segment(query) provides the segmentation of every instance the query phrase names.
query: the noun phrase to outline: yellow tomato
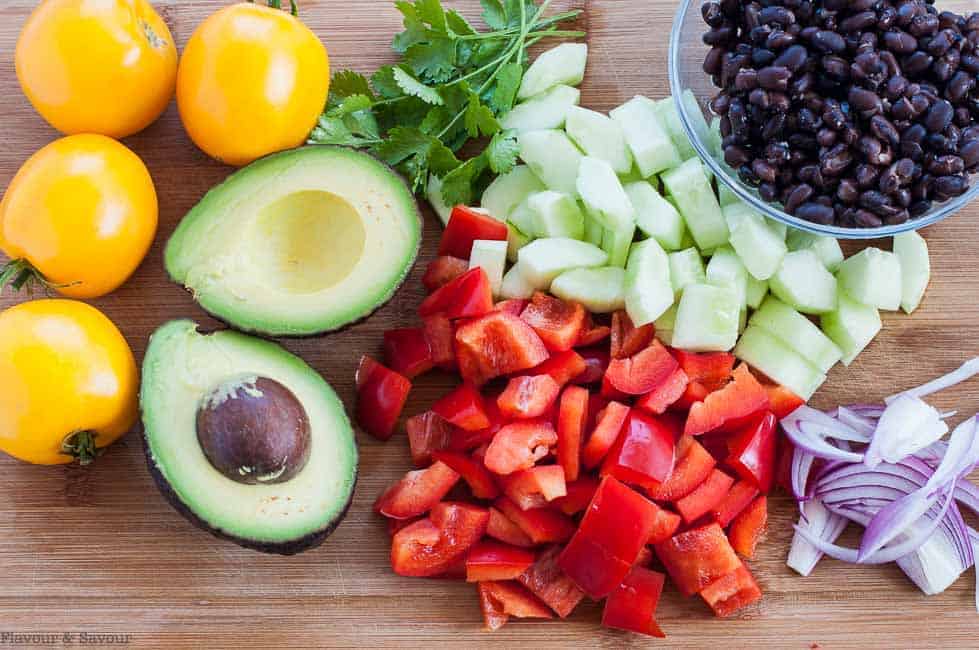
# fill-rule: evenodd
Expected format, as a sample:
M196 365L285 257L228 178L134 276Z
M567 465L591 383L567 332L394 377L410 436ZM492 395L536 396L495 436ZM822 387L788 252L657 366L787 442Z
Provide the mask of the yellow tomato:
M86 463L94 457L96 448L105 448L131 429L137 418L138 371L130 347L113 323L97 309L78 301L45 299L24 303L0 312L0 450L27 462L48 465L69 463L76 459Z
M24 261L62 294L78 298L94 298L110 292L125 282L144 258L155 235L158 217L157 197L149 172L139 158L119 142L101 135L76 135L57 140L34 154L17 173L0 203L0 248L14 261Z
M95 133L121 138L143 130L161 115L174 93L178 58L174 41L166 25L147 0L44 0L33 12L22 30L15 52L16 72L25 93L38 112L55 128L66 134Z
M283 11L256 4L241 3L224 8L207 18L193 34L182 54L178 70L177 101L183 123L192 140L207 154L230 165L241 166L267 154L302 145L326 104L329 86L329 61L325 47L313 33L295 17Z

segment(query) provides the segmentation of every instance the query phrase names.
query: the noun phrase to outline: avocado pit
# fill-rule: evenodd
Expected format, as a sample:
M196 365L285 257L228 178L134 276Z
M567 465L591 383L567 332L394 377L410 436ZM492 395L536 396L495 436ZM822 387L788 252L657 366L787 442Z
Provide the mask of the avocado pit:
M309 459L311 435L308 416L302 404L290 390L277 381L264 377L244 377L227 381L217 386L201 400L197 413L196 427L198 440L205 456L215 469L230 480L247 485L286 483L301 471Z

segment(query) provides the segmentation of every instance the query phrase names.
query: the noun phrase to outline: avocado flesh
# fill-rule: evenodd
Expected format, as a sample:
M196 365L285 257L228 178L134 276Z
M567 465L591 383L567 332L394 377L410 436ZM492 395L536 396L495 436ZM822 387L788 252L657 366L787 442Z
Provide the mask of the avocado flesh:
M316 546L339 524L352 498L356 479L357 453L353 430L339 398L319 374L300 359L274 343L229 330L206 335L199 334L195 323L183 319L165 324L151 337L144 361L140 399L148 466L162 492L180 512L202 528L251 549L288 555ZM199 405L212 389L237 376L245 382L254 377L269 377L289 389L302 404L309 418L310 450L306 465L288 482L250 485L228 479L207 460L197 438L196 421Z
M386 302L405 279L418 253L422 223L415 198L398 174L372 156L349 148L315 145L271 155L240 170L212 190L184 217L166 246L165 265L170 277L190 290L203 309L240 330L272 336L307 336L334 330L361 319Z

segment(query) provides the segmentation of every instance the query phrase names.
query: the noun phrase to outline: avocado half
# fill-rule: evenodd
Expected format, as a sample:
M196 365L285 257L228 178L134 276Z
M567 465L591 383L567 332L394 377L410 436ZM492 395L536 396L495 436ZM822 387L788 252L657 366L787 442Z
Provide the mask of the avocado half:
M368 154L345 147L314 145L270 155L240 170L212 190L184 217L165 247L165 265L170 278L186 287L205 310L237 329L269 336L307 336L333 331L365 317L389 300L408 274L416 258L421 241L421 219L416 200L402 178L388 166Z
M271 342L229 330L202 335L193 321L179 320L162 325L152 336L145 355L140 399L147 466L161 492L176 509L195 524L217 536L258 551L289 555L313 548L323 542L343 518L352 500L357 474L357 451L353 429L339 398L329 384L303 360Z

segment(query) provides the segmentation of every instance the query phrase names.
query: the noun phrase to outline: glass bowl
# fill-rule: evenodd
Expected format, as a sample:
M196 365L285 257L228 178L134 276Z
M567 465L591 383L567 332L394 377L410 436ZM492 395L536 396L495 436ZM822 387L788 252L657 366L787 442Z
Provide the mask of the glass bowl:
M842 239L867 239L889 237L905 231L918 229L938 222L963 208L979 195L979 174L970 175L971 186L965 194L940 204L935 204L929 212L901 224L869 228L854 228L818 224L795 217L782 210L780 204L765 202L754 188L742 182L697 126L703 123L691 112L699 109L709 124L714 116L707 105L717 91L710 78L702 69L703 60L709 49L700 38L708 28L701 17L701 6L708 0L681 0L673 25L670 40L668 65L671 89L676 102L681 123L694 148L716 178L757 211L777 221L798 229ZM949 0L939 3L941 8L964 13L976 10L975 0ZM686 91L688 101L680 101ZM689 102L689 92L695 100Z

